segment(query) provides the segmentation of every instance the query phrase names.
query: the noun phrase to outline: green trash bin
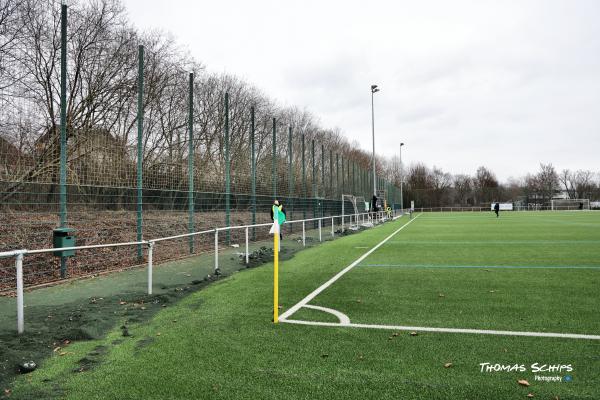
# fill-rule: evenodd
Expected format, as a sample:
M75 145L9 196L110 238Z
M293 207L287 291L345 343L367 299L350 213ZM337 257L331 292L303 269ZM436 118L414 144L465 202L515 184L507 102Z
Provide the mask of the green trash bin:
M53 230L53 247L56 248L75 247L75 235L72 233L76 230L72 228L57 228ZM55 251L53 254L58 257L70 257L75 255L75 250L63 250L61 251Z

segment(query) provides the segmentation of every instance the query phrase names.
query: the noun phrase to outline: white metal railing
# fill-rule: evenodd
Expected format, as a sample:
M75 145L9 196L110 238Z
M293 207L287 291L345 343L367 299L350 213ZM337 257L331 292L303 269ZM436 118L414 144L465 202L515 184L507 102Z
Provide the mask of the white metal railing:
M245 229L245 263L249 264L249 228L272 226L272 222L259 224L223 227L183 234L140 241L93 245L29 250L25 249L0 252L0 258L15 257L17 309L17 330L19 334L24 332L24 295L23 262L25 256L61 251L95 249L103 248L147 245L147 293L152 295L153 261L153 253L156 243L206 234L214 233L214 270L219 271L219 232ZM306 223L318 221L318 229L319 241L322 241L323 221L331 219L331 237L335 236L335 220L339 219L342 232L345 228L346 219L348 219L348 225L351 226L354 219L354 224L370 222L384 222L389 214L383 211L369 212L346 215L329 216L290 221L286 221L286 225L302 223L302 244L306 246ZM396 215L395 210L390 215Z

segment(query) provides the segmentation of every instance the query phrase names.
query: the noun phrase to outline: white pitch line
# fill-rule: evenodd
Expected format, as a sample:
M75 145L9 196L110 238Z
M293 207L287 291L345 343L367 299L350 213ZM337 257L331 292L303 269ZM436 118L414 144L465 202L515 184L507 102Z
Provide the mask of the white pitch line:
M345 325L346 325L351 323L349 317L343 313L337 310L329 308L318 306L305 304L302 308L307 308L325 312L333 315L337 317L338 319L340 324Z
M538 337L555 338L577 339L600 340L600 335L558 333L515 331L487 330L471 329L449 328L423 327L406 326L378 325L350 323L335 323L284 319L279 321L286 323L317 326L340 327L389 330L400 330L422 332L451 333L483 334L490 335L513 336Z
M368 251L355 261L308 295L306 297L286 311L279 317L279 321L285 321L286 318L292 315L323 291L345 274L361 262L372 253L407 226L418 218L421 214L406 223Z

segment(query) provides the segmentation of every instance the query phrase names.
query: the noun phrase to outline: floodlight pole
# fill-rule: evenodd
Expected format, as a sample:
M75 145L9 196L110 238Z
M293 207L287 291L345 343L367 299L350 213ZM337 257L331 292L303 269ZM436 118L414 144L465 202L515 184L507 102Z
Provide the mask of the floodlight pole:
M374 120L374 93L380 90L377 85L371 85L372 103L372 158L373 180L373 192L374 196L377 196L376 171L375 164L375 143Z
M404 145L404 143L400 143L400 192L400 196L401 214L405 213L404 212L403 203L403 172L402 153L402 148Z

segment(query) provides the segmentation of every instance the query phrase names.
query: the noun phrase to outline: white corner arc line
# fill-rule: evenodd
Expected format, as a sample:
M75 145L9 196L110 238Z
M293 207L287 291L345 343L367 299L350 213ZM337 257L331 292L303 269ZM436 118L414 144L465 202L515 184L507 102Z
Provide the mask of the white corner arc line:
M279 321L284 321L292 315L335 282L342 276L352 269L372 253L407 226L418 218L421 214L420 214L403 225L356 260L337 274L304 298L302 300L280 315Z
M422 332L451 333L484 334L490 335L513 336L538 337L555 338L577 339L600 340L600 335L562 333L538 332L516 331L489 330L450 328L424 327L385 325L359 324L353 323L342 325L338 323L321 322L313 321L293 320L287 319L281 322L293 324L318 326L358 328L392 330L398 330Z
M310 305L307 304L302 307L305 308L313 309L325 312L333 315L337 317L339 321L338 325L342 325L346 326L351 324L350 320L348 316L341 312L337 310L320 306Z

